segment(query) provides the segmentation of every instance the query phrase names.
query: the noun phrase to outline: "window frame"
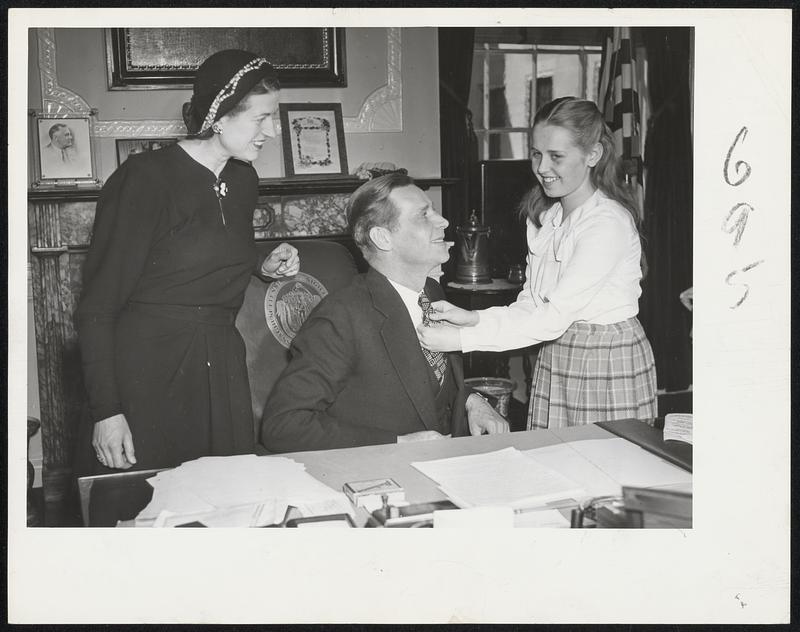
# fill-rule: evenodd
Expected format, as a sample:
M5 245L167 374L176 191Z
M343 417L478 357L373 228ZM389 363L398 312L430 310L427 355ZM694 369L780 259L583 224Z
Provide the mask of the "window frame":
M530 112L534 113L538 110L536 81L540 78L538 74L538 54L551 54L578 55L581 68L580 79L581 98L587 98L587 91L589 83L588 70L588 54L603 54L603 47L599 45L510 44L484 42L474 46L474 52L483 54L481 94L483 108L481 121L474 120L473 129L477 138L483 159L489 159L490 137L514 133L523 133L527 135L529 149L532 141L532 130L531 126L517 127L508 127L490 126L490 96L492 87L490 83L490 56L517 54L532 57L532 75L535 79L529 82L527 95L531 105Z

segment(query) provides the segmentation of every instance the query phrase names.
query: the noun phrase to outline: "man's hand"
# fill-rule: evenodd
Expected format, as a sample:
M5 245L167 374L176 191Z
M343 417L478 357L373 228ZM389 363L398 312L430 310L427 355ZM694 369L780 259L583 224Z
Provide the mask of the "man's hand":
M120 469L129 469L136 461L132 436L126 419L123 414L118 414L95 423L93 431L92 444L95 450L98 461L106 467Z
M428 317L433 321L447 322L453 325L460 326L474 326L478 324L479 320L479 316L476 312L462 309L444 300L440 300L431 303L431 312Z
M297 274L300 268L300 262L297 249L286 243L280 243L270 254L265 260L261 267L262 274L275 278L291 277Z
M443 435L436 431L420 431L403 435L397 437L397 443L434 440L441 439L448 437L450 435Z
M470 433L471 435L492 434L506 433L510 431L508 423L484 398L472 392L467 399L466 408Z

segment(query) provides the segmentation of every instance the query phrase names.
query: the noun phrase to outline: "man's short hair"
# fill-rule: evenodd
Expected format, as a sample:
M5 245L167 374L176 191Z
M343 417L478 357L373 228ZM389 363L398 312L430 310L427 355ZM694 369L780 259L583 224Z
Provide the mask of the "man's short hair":
M355 242L361 250L365 257L375 251L375 247L370 238L369 233L373 227L378 226L394 230L397 224L397 211L389 196L394 189L406 186L414 185L414 180L407 175L399 173L393 173L374 178L362 185L351 195L347 205L348 228Z
M62 123L58 123L53 125L52 125L48 132L49 134L50 139L52 140L55 133L57 131L62 128L66 128L69 126L66 124Z

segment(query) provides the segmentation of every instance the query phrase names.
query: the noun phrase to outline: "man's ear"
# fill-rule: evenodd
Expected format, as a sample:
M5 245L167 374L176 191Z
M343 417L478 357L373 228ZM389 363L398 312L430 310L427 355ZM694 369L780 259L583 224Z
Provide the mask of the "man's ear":
M382 251L388 251L392 249L391 231L384 227L380 226L373 226L369 232L370 239L376 248Z
M602 157L604 152L603 145L598 142L593 145L588 154L587 158L587 162L590 167L595 167Z

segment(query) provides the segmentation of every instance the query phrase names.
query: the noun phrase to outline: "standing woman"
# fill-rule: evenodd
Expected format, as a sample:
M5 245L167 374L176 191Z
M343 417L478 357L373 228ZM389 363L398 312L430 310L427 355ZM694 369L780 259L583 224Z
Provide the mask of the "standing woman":
M243 341L233 324L252 273L265 277L292 276L300 269L296 249L281 243L265 260L258 262L252 220L258 193L258 175L251 165L265 141L274 137L280 87L273 67L264 59L245 51L227 50L213 54L197 70L191 102L184 105L184 118L189 134L186 139L164 149L131 156L113 173L100 194L90 248L84 270L84 287L76 318L91 418L82 443L87 452L90 432L97 472L108 472L105 468L138 469L169 467L206 455L227 455L253 452L254 428Z
M637 318L642 264L637 205L633 196L622 182L612 135L594 102L564 96L545 105L536 114L533 130L532 166L541 187L535 186L522 204L527 220L528 257L526 282L514 304L474 312L463 310L443 301L434 303L435 317L443 326L419 329L422 345L437 351L503 351L541 343L534 372L527 428L557 428L632 417L649 423L656 415L656 376L652 349Z

